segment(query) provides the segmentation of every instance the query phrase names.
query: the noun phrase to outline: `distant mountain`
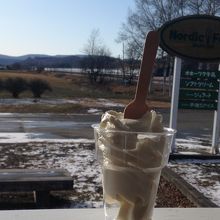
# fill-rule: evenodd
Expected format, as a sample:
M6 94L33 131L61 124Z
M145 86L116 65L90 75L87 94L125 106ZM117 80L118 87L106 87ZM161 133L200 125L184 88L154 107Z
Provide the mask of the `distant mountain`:
M4 65L2 66L6 65L9 65L19 61L19 58L11 56L1 55L0 53L0 65Z
M42 57L47 57L50 55L38 54L30 54L19 56L9 56L1 54L0 55L0 65L7 66L5 65L10 65L17 62L23 61L29 58Z
M39 67L58 68L78 68L81 66L81 62L83 58L75 55L69 56L61 55L57 55L55 56L30 56L26 59L15 63L12 65L20 65L21 68L24 69Z
M0 55L0 66L7 66L8 69L24 69L29 70L27 69L46 68L44 67L51 68L81 68L83 63L88 62L92 62L87 60L88 59L88 55L54 55L54 56L42 54L27 54L29 55L17 56L12 56ZM106 57L101 61L104 63L108 63L110 68L110 65L113 69L114 68L117 62L117 58L110 57Z
M1 54L0 55L0 66L5 66L9 65L18 64L22 66L37 66L56 67L79 67L80 65L80 60L84 58L86 56L84 55L57 55L51 56L53 55L39 54L30 54L19 56L9 56Z

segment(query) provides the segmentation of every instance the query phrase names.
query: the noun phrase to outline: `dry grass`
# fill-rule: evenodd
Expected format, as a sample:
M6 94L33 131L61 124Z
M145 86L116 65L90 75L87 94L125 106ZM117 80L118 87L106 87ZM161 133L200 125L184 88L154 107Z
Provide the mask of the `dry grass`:
M95 84L95 85L90 84L88 80L87 76L70 74L54 73L45 72L41 73L31 72L6 71L0 71L0 79L5 80L3 79L10 78L19 77L23 78L27 80L36 79L41 79L47 81L50 85L53 91L51 92L46 92L42 97L51 98L75 98L77 97L82 98L82 97L99 98L128 97L128 92L122 92L119 94L113 90L111 84L99 85ZM1 90L0 95L1 98L8 98L12 96L9 93ZM32 97L32 94L28 91L20 95L21 98Z
M4 71L0 71L0 80L3 80L9 77L19 77L23 78L27 80L36 79L41 79L47 81L50 85L52 89L52 92L47 91L43 94L42 98L52 99L57 98L90 98L95 100L98 98L102 98L113 99L117 102L125 104L129 103L133 98L135 93L136 85L123 85L119 83L114 82L110 82L103 84L91 84L88 79L88 77L82 74L71 74L48 72L44 72L40 73L34 72ZM157 108L170 108L170 98L167 96L163 96L157 92L153 92L155 93L149 95L149 105ZM47 111L50 112L59 111L54 108L50 106L41 106L41 108L37 105L33 105L28 107L26 106L11 106L11 111L16 112L22 112L22 108L30 112L31 109L34 112L43 112ZM66 105L59 108L55 107L60 111L71 112L71 108L76 109L80 106L74 106ZM32 94L29 90L20 94L20 98L32 98ZM11 98L11 94L6 91L0 91L0 98ZM7 112L9 107L3 105L0 109L1 112ZM83 106L80 107L83 108Z

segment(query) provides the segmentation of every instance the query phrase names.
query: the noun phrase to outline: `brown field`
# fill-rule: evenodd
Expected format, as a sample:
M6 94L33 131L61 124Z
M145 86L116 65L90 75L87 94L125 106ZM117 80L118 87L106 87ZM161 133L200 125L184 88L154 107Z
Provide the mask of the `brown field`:
M48 82L52 88L53 92L46 92L42 97L49 98L73 98L78 97L78 98L82 97L99 98L129 98L134 92L135 86L127 87L123 89L120 85L116 85L108 83L106 83L103 85L91 85L86 76L80 75L68 74L43 72L44 73L29 72L7 71L0 71L0 79L4 79L12 77L19 77L23 78L27 80L36 79L40 79L44 80ZM5 91L0 91L0 98L8 98L12 95ZM30 92L25 92L20 95L20 98L32 97Z
M0 80L3 80L7 78L21 77L27 80L36 79L41 79L47 81L50 85L52 89L52 92L46 91L42 96L43 99L74 99L78 98L86 99L83 103L59 105L59 107L54 105L54 106L44 104L34 103L30 105L0 105L0 112L30 112L34 113L39 112L65 113L72 112L79 113L86 112L87 107L86 102L90 99L89 103L93 102L94 106L92 107L98 107L95 102L98 98L102 98L109 99L114 102L120 103L125 105L133 99L135 93L136 85L123 85L122 83L109 81L102 84L91 84L87 76L82 74L68 74L52 72L44 72L40 73L34 72L4 71L0 71ZM170 97L161 95L161 89L159 86L153 93L149 94L148 102L150 106L157 108L169 108L170 104ZM21 93L19 97L21 99L28 98L32 98L32 94L30 91L26 91ZM13 96L8 92L3 89L0 93L0 98L10 98Z

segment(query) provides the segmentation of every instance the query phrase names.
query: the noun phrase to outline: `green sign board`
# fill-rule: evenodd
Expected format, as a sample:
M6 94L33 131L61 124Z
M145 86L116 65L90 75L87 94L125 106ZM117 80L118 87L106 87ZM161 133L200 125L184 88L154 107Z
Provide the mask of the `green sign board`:
M197 89L201 89L214 90L218 90L219 86L219 82L216 80L217 81L202 80L186 79L181 79L180 83L180 87L182 88Z
M206 91L194 90L180 89L179 98L181 100L210 100L210 101L213 100L217 100L218 98L218 92L216 91Z
M179 102L179 108L184 109L192 109L209 110L217 110L217 102L213 102L203 101L186 100L184 101Z
M195 109L216 110L217 108L218 93L219 87L220 73L219 71L187 70L181 73L180 85L179 100L179 108L188 109Z

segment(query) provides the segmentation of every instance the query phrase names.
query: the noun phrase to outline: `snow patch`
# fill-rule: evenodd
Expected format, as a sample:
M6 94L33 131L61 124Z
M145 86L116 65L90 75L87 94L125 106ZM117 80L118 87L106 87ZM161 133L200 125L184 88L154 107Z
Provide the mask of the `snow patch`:
M79 138L73 139L75 138L65 139L67 138L61 139L53 138L52 134L51 136L45 135L45 133L0 133L0 143L23 143L36 142L40 142L57 143L55 142L62 143L94 143L94 139L89 139ZM47 138L43 138L46 136L47 136Z
M186 151L180 152L182 151L178 151L179 154L190 155L200 155L200 153L187 151L185 152Z
M113 102L107 99L98 99L99 103L100 101L102 105L103 103L104 106L111 107L123 107L126 105L119 103Z
M91 114L98 114L103 113L103 111L98 109L92 108L90 108L90 110L89 108L87 112Z
M80 139L78 143L49 143L45 142L39 143L31 143L21 144L17 143L11 144L1 144L0 154L5 156L0 158L1 169L18 168L37 169L35 168L44 169L52 168L61 169L67 169L70 173L74 180L74 190L65 194L65 196L69 202L68 203L68 207L79 208L101 208L103 203L102 191L101 172L100 166L95 158L95 149L94 144L84 143L82 144Z
M203 163L197 164L190 163L184 164L180 163L174 164L169 164L169 167L176 172L188 182L205 196L215 203L220 206L220 193L219 176L219 172L215 170L220 170L220 160L218 160L218 163L208 164ZM213 170L212 170L212 166L213 166Z

